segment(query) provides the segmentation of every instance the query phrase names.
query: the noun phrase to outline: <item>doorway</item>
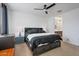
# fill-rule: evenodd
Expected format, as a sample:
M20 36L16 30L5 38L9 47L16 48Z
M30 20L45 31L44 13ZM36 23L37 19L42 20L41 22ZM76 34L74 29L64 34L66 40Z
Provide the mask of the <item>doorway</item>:
M62 31L63 33L62 27L63 29L62 22L63 24L62 17L63 16L56 16L55 19L55 33L60 34L58 35L62 36Z

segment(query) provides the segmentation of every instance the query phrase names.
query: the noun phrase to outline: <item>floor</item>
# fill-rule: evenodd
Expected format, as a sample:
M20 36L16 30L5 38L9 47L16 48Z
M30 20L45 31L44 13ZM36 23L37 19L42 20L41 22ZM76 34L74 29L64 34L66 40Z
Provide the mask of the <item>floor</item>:
M79 47L77 46L75 46L71 44L65 42L61 42L61 47L56 48L42 54L39 56L79 56ZM16 44L15 49L15 56L32 56L32 53L26 44L27 43L24 43L20 44Z

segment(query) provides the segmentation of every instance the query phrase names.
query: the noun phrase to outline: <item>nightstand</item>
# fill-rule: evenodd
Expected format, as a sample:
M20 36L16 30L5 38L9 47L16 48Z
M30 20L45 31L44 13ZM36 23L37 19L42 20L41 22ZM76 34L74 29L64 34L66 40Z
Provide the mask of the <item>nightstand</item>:
M62 37L62 32L64 31L56 31L54 32Z
M19 38L19 36L15 38L16 42L16 44L24 43L24 37L20 36Z

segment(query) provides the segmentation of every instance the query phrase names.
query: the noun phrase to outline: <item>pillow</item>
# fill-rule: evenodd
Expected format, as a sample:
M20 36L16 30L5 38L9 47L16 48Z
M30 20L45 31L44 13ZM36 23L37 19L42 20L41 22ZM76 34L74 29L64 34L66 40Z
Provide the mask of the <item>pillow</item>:
M31 34L34 33L39 33L39 30L33 29L32 30L28 30L27 33Z
M36 29L31 29L27 31L27 34L39 33L45 33L45 31L41 28L34 28Z
M42 29L41 30L40 28L39 33L47 33Z
M39 33L47 33L43 30L41 31L40 29Z

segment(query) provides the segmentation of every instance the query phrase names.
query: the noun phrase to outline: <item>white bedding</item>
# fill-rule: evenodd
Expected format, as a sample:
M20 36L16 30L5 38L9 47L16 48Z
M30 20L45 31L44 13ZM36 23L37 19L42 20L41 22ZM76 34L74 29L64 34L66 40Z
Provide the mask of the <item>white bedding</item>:
M36 33L34 34L30 34L26 37L30 40L29 41L34 37L42 36L51 35L55 33Z

